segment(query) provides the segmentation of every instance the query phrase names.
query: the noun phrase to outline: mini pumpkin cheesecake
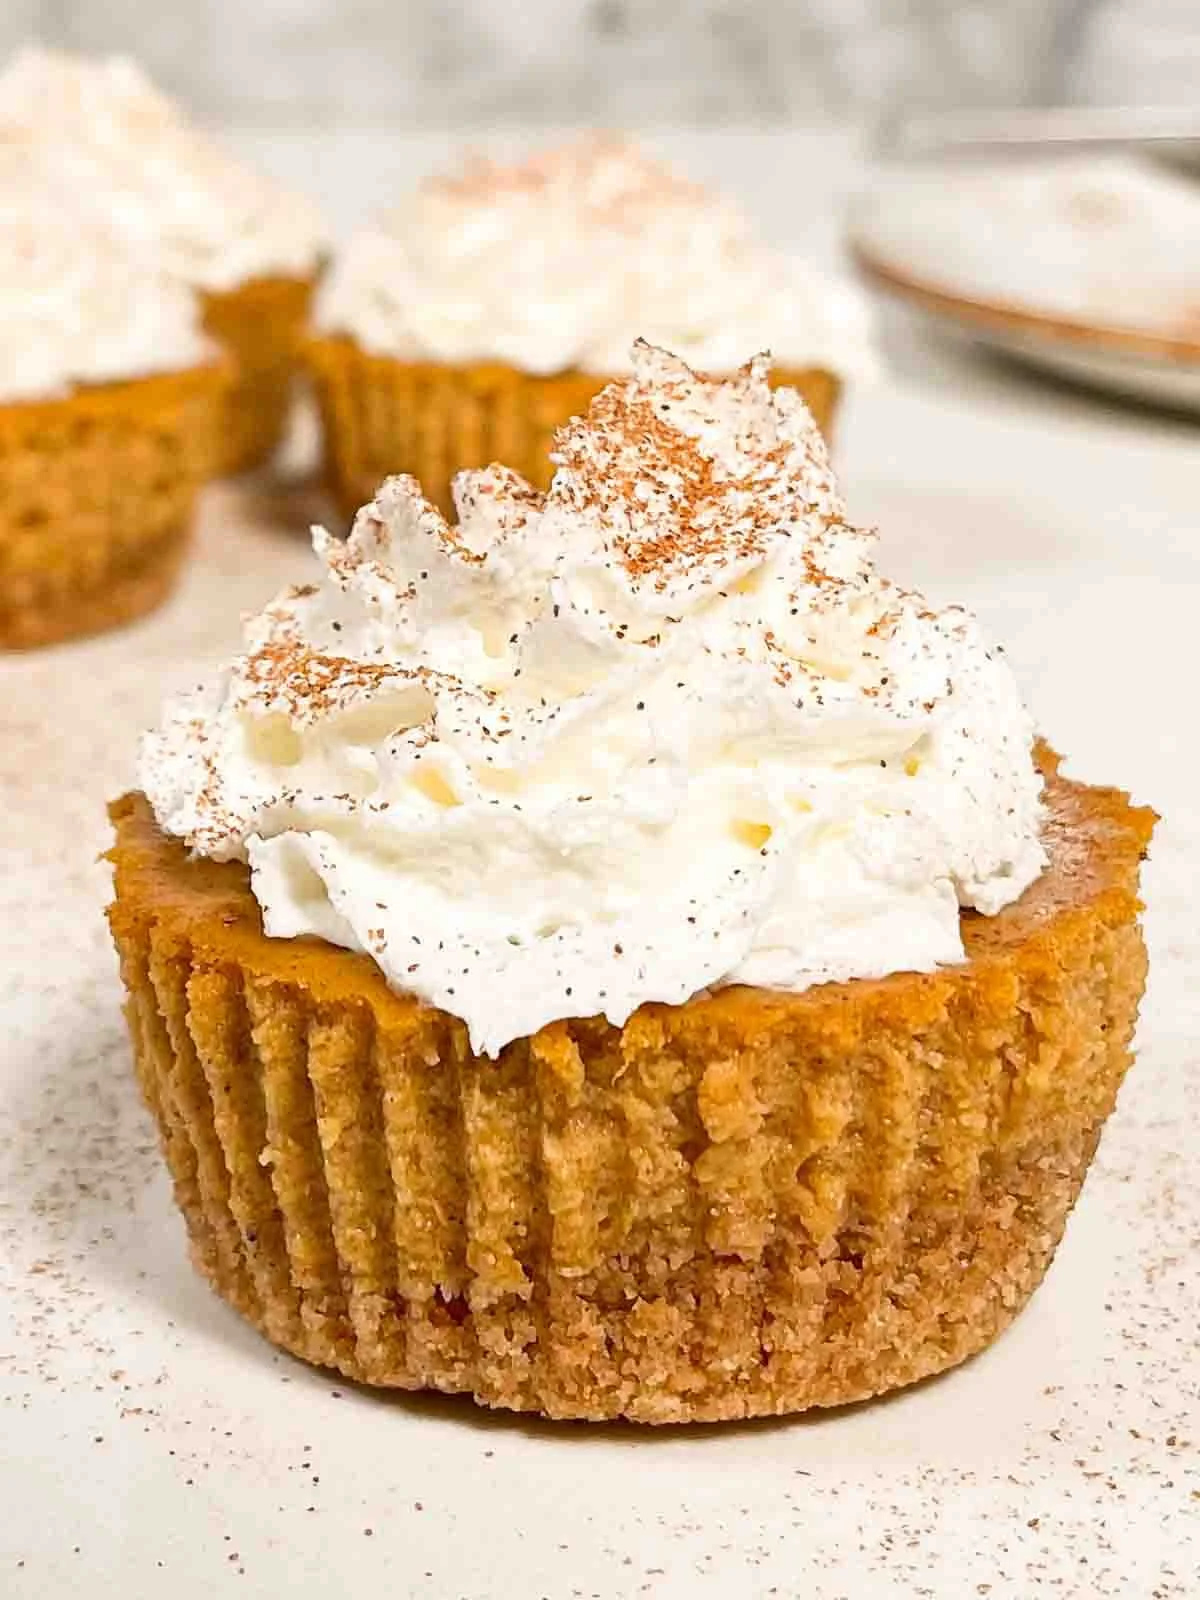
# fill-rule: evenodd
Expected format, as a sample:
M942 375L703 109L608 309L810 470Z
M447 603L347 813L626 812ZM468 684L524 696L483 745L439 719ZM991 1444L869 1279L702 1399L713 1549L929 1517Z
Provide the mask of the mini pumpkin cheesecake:
M1073 784L1034 735L1007 664L964 611L939 611L878 575L870 535L849 525L811 414L756 361L727 381L704 380L663 352L640 347L633 372L560 433L548 496L500 467L460 478L453 525L404 478L386 483L343 543L317 531L320 581L300 583L248 625L245 652L227 672L170 706L141 753L143 791L115 803L113 925L138 1076L159 1130L197 1265L224 1298L282 1348L371 1385L467 1392L483 1403L555 1417L677 1422L773 1415L870 1397L946 1369L982 1348L1018 1313L1049 1265L1123 1077L1146 969L1137 879L1155 818L1119 791Z
M200 298L206 330L227 350L231 364L214 468L235 473L263 463L276 449L288 418L293 386L324 246L323 228L311 203L250 171L187 120L179 107L159 92L132 61L119 57L91 59L35 48L16 53L0 80L0 139L18 134L36 149L45 188L70 215L91 218L115 234L128 250L193 290Z
M19 198L14 166L0 162L11 210L0 236L0 650L44 645L122 624L156 607L170 591L184 555L197 493L211 469L229 370L202 331L196 301L188 289L130 261L110 234L62 219Z
M778 360L773 380L797 388L828 435L844 373L871 363L865 317L858 294L767 248L732 203L673 172L623 139L592 135L536 154L515 166L475 160L458 173L429 179L393 213L349 241L323 293L310 354L323 421L327 480L342 510L351 515L390 472L416 475L431 499L449 513L454 473L500 459L540 487L548 486L553 433L628 366L628 349L638 335L669 346L703 371L731 374L749 350L770 348Z

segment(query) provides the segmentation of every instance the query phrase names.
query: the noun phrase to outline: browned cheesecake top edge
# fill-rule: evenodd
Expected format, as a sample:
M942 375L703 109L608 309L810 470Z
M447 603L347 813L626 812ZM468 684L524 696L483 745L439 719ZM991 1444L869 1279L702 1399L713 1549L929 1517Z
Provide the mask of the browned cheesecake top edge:
M1018 901L990 918L968 910L961 915L967 963L928 974L899 972L884 978L818 985L796 994L737 986L698 996L683 1007L648 1004L635 1015L707 1014L714 1023L736 1015L740 1023L768 1023L780 1015L853 1008L912 1011L914 1023L948 1004L955 989L969 983L1004 984L1019 966L1028 977L1043 962L1059 965L1066 946L1137 917L1139 867L1158 819L1151 807L1134 805L1121 789L1079 784L1061 775L1058 756L1043 745L1037 755L1046 778L1046 870ZM236 966L252 980L300 985L321 1002L368 1002L380 1020L410 1023L425 1006L391 989L373 960L311 938L282 940L265 936L245 865L190 857L183 843L162 833L143 794L130 792L109 805L117 840L107 856L114 866L115 898L108 915L116 931L157 930L216 965Z

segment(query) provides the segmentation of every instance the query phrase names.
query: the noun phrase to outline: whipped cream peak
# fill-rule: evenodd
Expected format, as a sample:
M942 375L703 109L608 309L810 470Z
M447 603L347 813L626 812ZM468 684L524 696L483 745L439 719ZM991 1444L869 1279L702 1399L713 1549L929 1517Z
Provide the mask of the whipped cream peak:
M629 346L638 334L675 350L704 371L731 373L749 350L770 346L788 363L868 370L872 364L865 304L853 286L837 283L769 248L730 200L682 176L620 136L586 135L508 165L476 157L458 173L428 179L378 223L355 236L338 259L320 298L318 320L328 332L348 334L370 351L403 359L466 363L496 359L537 375L576 369L606 375L627 371Z
M628 137L612 131L592 131L560 146L536 152L516 164L506 164L480 154L469 155L459 172L429 176L420 185L421 194L435 202L480 208L504 201L518 201L539 207L548 204L566 207L573 218L629 232L642 225L639 213L668 205L712 206L715 198L702 186L647 155Z
M60 129L78 132L90 129L94 138L111 139L116 135L112 120L113 106L121 105L125 127L151 137L174 124L178 115L173 105L151 82L131 58L116 56L92 60L32 44L17 50L0 78L0 115L31 127L52 123Z
M554 480L544 496L500 465L459 475L451 523L404 476L387 479L343 542L315 528L319 580L288 590L247 626L245 652L227 671L173 705L143 747L140 776L162 826L213 858L247 860L268 935L312 934L373 956L393 986L465 1019L475 1049L489 1053L557 1018L601 1014L620 1024L644 1001L681 1002L707 987L738 982L787 989L961 960L960 906L994 912L1018 896L1042 868L1040 781L1031 756L1033 730L1008 667L963 610L936 611L877 572L874 535L848 524L818 429L795 394L772 388L761 356L724 382L701 377L666 352L639 344L631 379L610 386L557 436Z
M307 275L315 270L326 242L319 217L311 202L252 172L185 119L178 105L159 91L133 61L122 57L92 59L30 45L15 54L0 76L0 141L23 136L37 155L44 214L63 212L105 227L146 264L202 290L220 292L262 275Z
M20 142L8 142L0 135L0 182L7 210L0 231L0 402L54 399L68 394L74 385L107 383L189 368L216 359L217 351L201 331L199 307L191 290L132 257L105 226L67 214L46 215L36 172Z
M714 582L724 569L760 559L768 541L840 508L824 442L797 394L789 389L773 395L768 380L770 356L758 355L727 381L701 381L681 360L638 339L633 349L634 379L607 386L587 413L558 431L551 457L558 470L554 496L568 514L598 520L631 582L663 591L704 574Z

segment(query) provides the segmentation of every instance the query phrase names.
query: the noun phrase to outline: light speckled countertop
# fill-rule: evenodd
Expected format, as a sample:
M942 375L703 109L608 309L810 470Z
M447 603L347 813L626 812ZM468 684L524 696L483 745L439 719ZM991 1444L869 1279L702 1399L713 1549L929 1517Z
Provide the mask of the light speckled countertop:
M1134 1068L1048 1282L1016 1325L985 1357L891 1401L798 1421L653 1432L540 1424L477 1412L468 1401L371 1396L273 1353L196 1279L130 1070L106 928L103 801L130 781L135 738L166 692L235 645L238 616L304 570L306 491L216 486L205 497L195 560L176 599L158 616L124 633L0 664L0 1533L0 1595L322 1596L337 1592L506 1600L511 1596L768 1596L1022 1600L1038 1594L1168 1599L1200 1593L1200 1188L1194 1171L1200 1121L1200 769L1192 701L1200 552L1197 429L1065 395L909 342L899 347L907 382L852 394L837 449L855 516L882 524L886 567L975 608L1007 646L1045 729L1080 778L1122 783L1165 815L1145 877L1153 971ZM368 207L357 150L345 144L315 173L351 222ZM755 145L762 205L781 218L791 173L782 143ZM711 138L691 149L693 170L737 170L749 149ZM810 151L804 180L838 188L845 168ZM265 150L276 170L305 169L307 145L297 140ZM429 141L389 153L405 174L435 158Z
M1153 972L1136 1064L1048 1283L1008 1336L966 1368L894 1399L808 1420L663 1432L545 1425L479 1413L466 1401L375 1397L276 1355L196 1280L131 1076L106 928L103 801L129 780L134 739L166 689L233 645L239 615L303 568L306 495L223 486L207 493L195 562L177 598L157 617L125 633L0 664L0 788L4 817L0 925L0 1593L25 1597L72 1593L318 1595L386 1582L392 1594L469 1597L626 1595L985 1596L1183 1596L1195 1593L1200 1549L1196 1332L1200 1322L1200 1195L1195 1176L1200 1018L1195 897L1200 859L1199 771L1189 701L1200 563L1195 436L1183 429L1092 419L1037 426L883 387L853 397L838 449L856 514L881 521L890 570L976 606L1008 645L1045 726L1081 777L1122 782L1166 815L1146 877Z

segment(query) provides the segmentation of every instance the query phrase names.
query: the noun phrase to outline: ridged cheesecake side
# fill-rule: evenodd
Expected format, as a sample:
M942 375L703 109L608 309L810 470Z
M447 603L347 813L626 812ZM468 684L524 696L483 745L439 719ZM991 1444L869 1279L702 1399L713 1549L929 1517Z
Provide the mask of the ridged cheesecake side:
M1138 918L1138 870L1155 818L1118 791L1068 783L1047 756L1050 867L1018 903L994 918L963 917L969 961L962 968L821 987L796 996L734 988L675 1007L644 1005L621 1030L595 1020L553 1024L492 1060L471 1055L462 1023L391 992L371 961L313 940L266 939L243 867L189 859L135 794L114 804L116 896L111 910L140 1085L157 1122L197 1264L220 1294L282 1348L369 1384L472 1392L481 1403L567 1418L699 1421L784 1413L864 1398L941 1371L984 1347L1014 1317L1047 1269L1125 1071L1147 964Z

